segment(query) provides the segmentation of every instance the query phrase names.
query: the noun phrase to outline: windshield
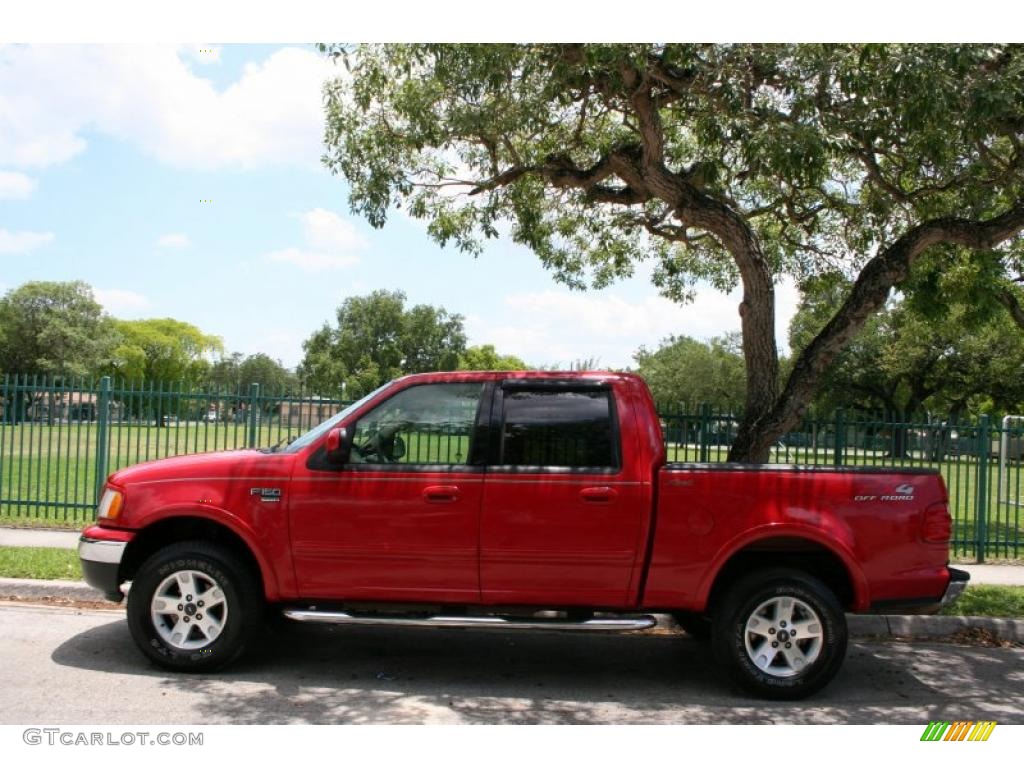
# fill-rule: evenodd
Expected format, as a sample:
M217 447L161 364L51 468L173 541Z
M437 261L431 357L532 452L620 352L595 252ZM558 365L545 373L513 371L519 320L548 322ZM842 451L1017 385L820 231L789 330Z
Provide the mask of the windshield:
M372 392L348 406L333 416L291 442L281 453L294 453L315 442L323 435L339 423L351 413L392 385L390 381Z

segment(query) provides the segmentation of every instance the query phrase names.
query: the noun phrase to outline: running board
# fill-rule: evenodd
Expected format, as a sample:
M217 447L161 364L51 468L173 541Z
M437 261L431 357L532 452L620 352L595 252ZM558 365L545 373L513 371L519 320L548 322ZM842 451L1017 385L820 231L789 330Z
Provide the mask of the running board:
M578 621L551 619L521 619L492 616L433 616L424 618L359 616L342 612L292 609L287 609L282 612L286 618L301 622L333 624L416 627L505 629L592 631L628 631L649 629L656 625L655 617L647 615L624 618L601 618Z

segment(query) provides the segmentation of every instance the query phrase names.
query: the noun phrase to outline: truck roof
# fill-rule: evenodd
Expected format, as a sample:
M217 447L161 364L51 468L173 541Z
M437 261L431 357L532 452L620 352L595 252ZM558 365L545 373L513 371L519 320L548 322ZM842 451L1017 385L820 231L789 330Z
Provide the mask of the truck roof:
M606 371L559 371L537 370L515 370L513 371L462 371L434 372L411 374L396 379L396 383L417 383L463 381L489 381L513 379L562 380L572 379L608 381L612 380L631 381L641 380L640 375L633 373Z

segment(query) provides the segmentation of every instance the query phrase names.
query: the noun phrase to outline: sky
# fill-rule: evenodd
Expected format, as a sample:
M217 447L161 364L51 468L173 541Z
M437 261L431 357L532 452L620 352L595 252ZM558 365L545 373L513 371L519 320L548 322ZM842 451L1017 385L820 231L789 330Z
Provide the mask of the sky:
M601 367L626 367L640 345L652 349L671 333L705 339L739 329L738 292L726 295L702 286L693 304L679 305L658 296L644 264L633 277L600 291L574 292L558 284L529 250L505 240L491 241L479 258L434 244L422 223L397 212L380 231L349 212L345 182L322 167L322 83L341 71L311 45L0 45L0 293L30 280L85 280L107 312L119 318L175 317L221 337L228 352L265 353L292 367L302 359L302 341L331 318L344 298L380 289L405 291L409 304L432 304L463 315L470 344L491 344L534 365L567 367L576 360L597 359ZM786 330L799 296L791 282L777 285L777 334L780 348L786 351Z

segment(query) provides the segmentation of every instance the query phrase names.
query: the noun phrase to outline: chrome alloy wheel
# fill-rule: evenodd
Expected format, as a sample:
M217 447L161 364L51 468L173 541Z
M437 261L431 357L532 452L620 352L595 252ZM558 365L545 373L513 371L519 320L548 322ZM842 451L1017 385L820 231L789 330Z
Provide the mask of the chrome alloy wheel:
M781 678L797 676L817 660L821 652L824 638L821 619L808 603L792 597L782 596L764 601L751 613L746 622L744 634L746 651L750 660L764 673Z
M228 616L228 607L222 587L206 573L193 570L181 570L171 574L161 581L153 595L150 613L153 626L166 644L180 650L199 650L211 644L222 632Z

